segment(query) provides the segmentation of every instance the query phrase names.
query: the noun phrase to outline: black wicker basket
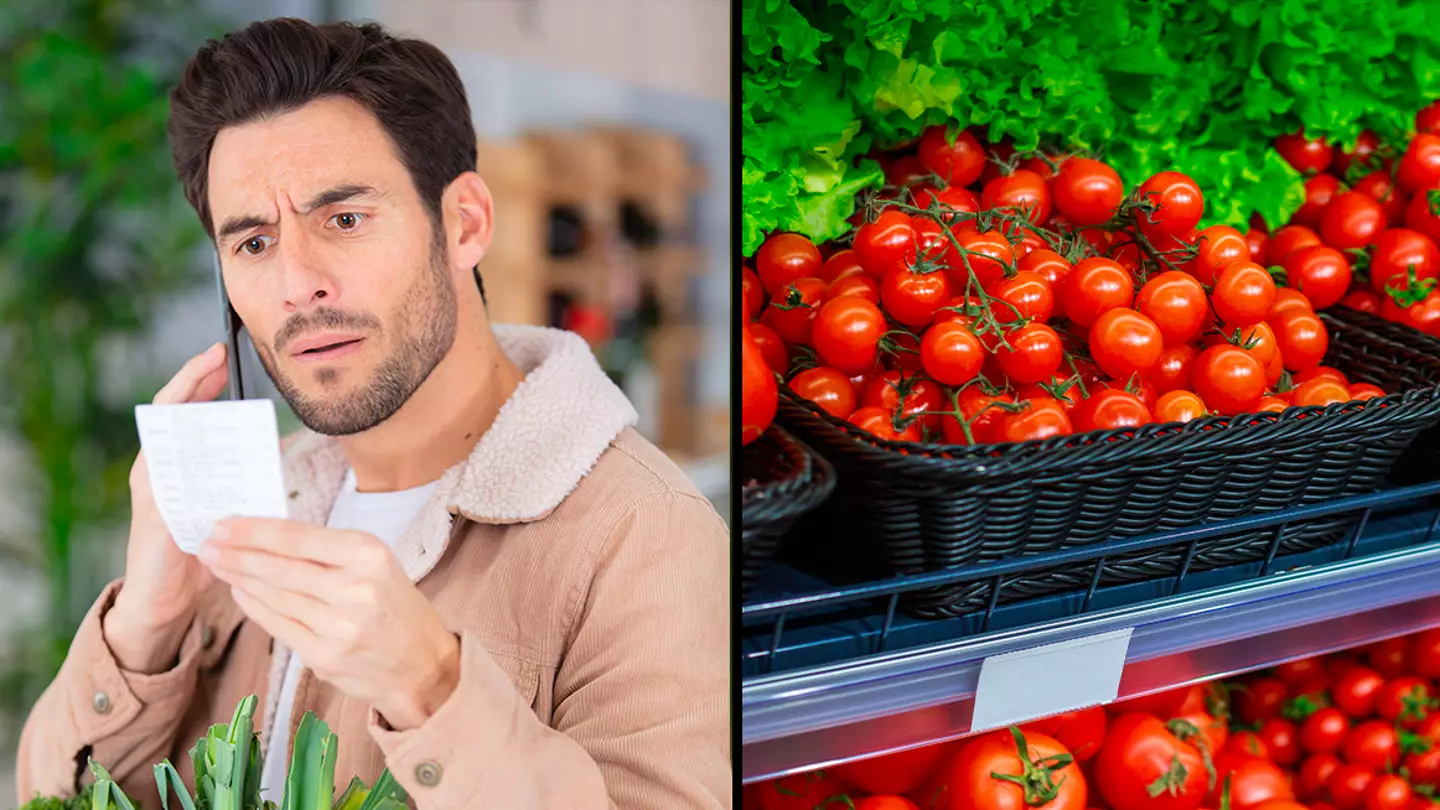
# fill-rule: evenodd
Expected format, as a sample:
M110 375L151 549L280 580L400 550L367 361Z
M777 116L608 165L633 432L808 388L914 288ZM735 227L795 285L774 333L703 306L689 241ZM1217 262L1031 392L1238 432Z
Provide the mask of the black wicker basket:
M823 514L825 555L796 554L791 561L829 575L873 580L888 574L915 574L1136 536L1373 491L1417 435L1440 422L1440 357L1415 348L1410 329L1344 308L1322 314L1331 334L1327 362L1352 377L1398 393L1372 400L1259 414L1073 435L1023 443L973 447L881 441L784 390L779 420L834 464L839 480L837 496ZM1200 570L1264 559L1275 533L1253 532L1106 560L1100 585L1175 575L1188 554L1188 570ZM984 606L990 586L979 583L935 588L905 597L901 609L920 618L953 617ZM1051 569L1005 582L997 598L1004 602L1086 587L1095 569ZM1294 527L1279 538L1278 554L1301 551L1336 542L1354 518L1334 518Z
M782 539L795 521L821 504L831 493L835 485L835 474L830 464L778 425L774 425L761 438L744 448L742 456L742 599L747 595L760 571L774 555Z

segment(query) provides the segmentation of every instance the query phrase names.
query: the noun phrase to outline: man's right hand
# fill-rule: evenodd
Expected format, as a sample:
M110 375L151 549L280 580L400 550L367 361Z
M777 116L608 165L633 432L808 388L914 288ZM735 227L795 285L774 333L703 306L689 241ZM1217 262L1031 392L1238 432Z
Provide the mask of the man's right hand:
M182 640L194 616L200 595L215 581L208 568L175 544L155 504L142 450L131 468L130 479L132 521L126 556L125 580L103 622L104 636L121 667L129 671L154 674L172 667ZM228 378L225 344L219 342L191 360L154 396L154 404L173 404L214 400L224 388Z

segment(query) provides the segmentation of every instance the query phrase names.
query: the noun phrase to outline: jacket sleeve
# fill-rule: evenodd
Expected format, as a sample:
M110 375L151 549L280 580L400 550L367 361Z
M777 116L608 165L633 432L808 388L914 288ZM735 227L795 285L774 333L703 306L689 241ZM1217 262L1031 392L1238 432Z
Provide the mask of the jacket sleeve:
M38 795L66 797L75 795L88 777L87 757L92 757L106 767L128 796L153 807L156 791L152 766L168 755L195 690L202 645L197 623L190 625L182 641L177 665L159 674L134 673L121 668L103 636L102 621L122 583L116 580L105 589L80 624L59 673L31 710L20 738L17 761L17 799L22 803Z
M729 533L708 502L697 495L674 492L645 499L622 518L599 550L594 572L555 682L554 729L542 724L507 676L475 638L462 636L461 681L449 700L421 727L403 732L386 730L372 710L370 730L393 773L421 810L478 810L495 807L522 810L617 808L624 810L707 810L731 807L729 680Z

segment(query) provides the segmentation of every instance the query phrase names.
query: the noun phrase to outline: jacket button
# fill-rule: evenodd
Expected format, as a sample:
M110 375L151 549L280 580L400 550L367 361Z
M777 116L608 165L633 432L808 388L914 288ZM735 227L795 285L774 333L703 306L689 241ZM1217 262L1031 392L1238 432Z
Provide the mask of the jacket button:
M108 695L104 692L97 692L94 696L92 702L92 706L97 713L103 715L108 713L112 707L112 702Z
M429 787L435 787L441 781L442 770L438 764L426 761L417 766L415 773L416 779L422 786Z

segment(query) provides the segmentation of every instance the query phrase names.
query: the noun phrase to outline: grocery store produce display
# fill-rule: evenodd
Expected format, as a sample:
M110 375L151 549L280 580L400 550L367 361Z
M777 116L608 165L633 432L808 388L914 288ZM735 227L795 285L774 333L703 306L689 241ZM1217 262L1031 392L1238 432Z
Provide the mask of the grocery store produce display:
M230 722L213 725L189 752L193 764L195 789L192 796L175 767L168 759L154 765L154 776L164 810L169 810L172 792L181 810L330 810L405 810L408 795L386 768L371 787L355 776L338 798L334 794L335 764L339 741L324 722L307 710L296 730L283 798L278 802L260 797L263 761L253 719L258 700L253 694L239 701ZM134 810L138 806L128 798L103 765L90 758L88 767L94 779L75 797L33 797L20 810Z
M969 810L1025 807L1054 810L1435 810L1440 794L1440 630L1429 630L1406 637L1392 638L1349 651L1291 661L1267 670L1075 711L969 737L748 785L741 806L746 810L831 810L851 807L872 810Z

